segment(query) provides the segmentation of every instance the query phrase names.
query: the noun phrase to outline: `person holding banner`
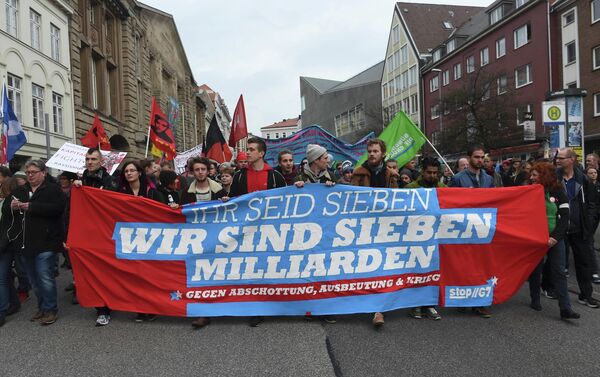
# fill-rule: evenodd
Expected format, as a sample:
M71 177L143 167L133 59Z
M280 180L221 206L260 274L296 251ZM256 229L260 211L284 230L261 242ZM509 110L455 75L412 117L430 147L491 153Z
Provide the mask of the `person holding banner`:
M140 163L134 160L130 160L123 165L120 177L120 181L119 192L127 194L151 199L156 201L160 201L158 191L150 183L146 176L145 172Z
M328 169L329 159L329 155L324 147L316 144L308 144L306 152L307 164L299 173L295 179L295 185L298 187L303 187L304 183L324 183L330 186L334 185L335 183Z
M581 316L572 310L567 287L567 279L565 273L565 247L564 240L569 224L569 201L563 188L557 178L554 166L550 163L544 162L539 162L533 165L530 176L530 184L540 184L544 187L548 228L550 235L548 242L548 250L545 263L549 265L553 282L558 299L561 319L577 319ZM541 312L542 308L540 301L541 285L541 276L544 263L542 260L530 275L529 282L531 301L530 308Z
M370 139L367 143L367 148L368 158L363 164L354 170L351 182L354 186L392 188L398 188L397 180L394 179L391 171L387 169L384 162L386 151L386 145L384 141L380 139ZM379 312L374 313L372 321L374 326L378 327L384 325L384 315Z
M294 164L293 153L288 150L281 150L278 155L278 165L275 169L283 176L287 185L293 185L295 178L298 174L297 168Z
M171 170L161 170L159 177L159 182L160 184L158 189L159 193L160 201L174 209L179 208L180 196L179 192L177 191L177 187L179 182L179 178L175 172Z
M468 164L467 168L453 176L448 187L477 188L494 188L494 182L492 177L487 174L483 168L483 164L485 152L482 146L478 145L470 145L467 151ZM483 318L491 318L491 314L487 307L472 307L473 312Z

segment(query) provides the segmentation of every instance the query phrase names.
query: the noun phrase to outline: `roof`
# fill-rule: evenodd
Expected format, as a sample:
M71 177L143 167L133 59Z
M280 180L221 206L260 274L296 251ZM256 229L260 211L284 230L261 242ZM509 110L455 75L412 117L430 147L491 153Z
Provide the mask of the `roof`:
M315 88L318 92L323 93L324 93L331 88L343 82L339 81L324 79L308 77L301 77L301 79L303 79Z
M351 88L364 85L375 82L380 82L383 72L385 61L381 61L345 81L339 81L315 78L307 77L300 77L314 87L320 94L323 94Z
M197 88L198 91L205 91L208 95L213 103L215 102L217 93L205 83Z
M396 10L400 15L408 31L412 37L419 53L428 53L451 35L454 29L450 29L444 28L444 22L447 21L455 28L467 21L471 17L486 8L482 7L451 5L427 4L398 2L396 4Z
M300 117L295 117L297 118L287 119L282 120L284 121L274 123L270 125L263 127L261 127L261 131L264 130L269 129L280 128L284 128L288 127L290 128L297 127Z

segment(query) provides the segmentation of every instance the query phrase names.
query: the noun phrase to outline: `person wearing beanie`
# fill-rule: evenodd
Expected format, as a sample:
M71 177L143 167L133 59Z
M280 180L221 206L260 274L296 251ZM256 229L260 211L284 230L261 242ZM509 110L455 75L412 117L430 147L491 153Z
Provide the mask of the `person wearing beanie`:
M354 170L352 177L351 184L355 186L386 188L398 188L397 180L393 176L391 170L387 169L385 163L386 145L384 141L380 139L370 139L367 143L367 150L368 158L363 164ZM374 316L372 320L373 325L377 327L384 324L384 315L378 311Z
M308 144L306 153L306 157L308 164L304 165L302 169L295 179L295 185L298 187L303 187L304 183L324 183L329 186L335 185L335 183L328 170L329 157L326 149L320 145L314 144Z
M13 174L13 177L16 179L18 186L22 186L26 184L27 182L27 175L22 171L18 171Z
M171 208L175 209L179 208L180 196L177 190L178 182L179 178L175 171L169 170L161 170L159 177L159 182L160 184L158 189L159 195L159 201L170 206Z
M337 183L342 184L350 185L353 172L353 168L351 167L344 167L342 171L341 177L338 181Z
M236 170L240 170L248 167L248 157L246 152L240 151L237 155L235 161L236 166Z

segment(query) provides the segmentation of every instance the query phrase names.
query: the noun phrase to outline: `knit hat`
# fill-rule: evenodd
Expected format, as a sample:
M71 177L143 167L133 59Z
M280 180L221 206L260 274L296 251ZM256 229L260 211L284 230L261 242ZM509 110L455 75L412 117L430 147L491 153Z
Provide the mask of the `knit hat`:
M177 179L177 175L174 171L166 170L162 170L159 175L159 179L160 183L163 187L165 187L172 183Z
M64 177L69 180L77 180L78 178L77 174L72 172L64 171L58 176L59 180L61 177Z
M323 147L319 145L315 144L308 144L307 146L306 155L309 165L313 162L318 159L322 156L327 153L327 150Z
M27 179L27 176L25 172L21 171L18 171L13 174L14 179L15 178L18 178Z
M247 154L245 152L241 151L237 153L236 161L247 161Z

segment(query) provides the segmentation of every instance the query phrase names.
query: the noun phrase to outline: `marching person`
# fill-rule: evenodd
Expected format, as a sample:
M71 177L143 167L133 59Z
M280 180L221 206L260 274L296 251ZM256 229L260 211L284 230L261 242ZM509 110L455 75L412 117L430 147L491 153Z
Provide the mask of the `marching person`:
M58 319L57 290L55 278L56 254L63 250L63 225L62 218L66 203L66 198L58 185L47 178L46 165L40 160L30 160L25 165L25 172L29 183L16 189L10 206L13 212L23 212L23 242L21 247L26 271L38 301L38 311L31 319L45 325L53 324Z
M394 178L392 171L386 168L384 161L386 150L386 145L384 141L380 139L370 139L367 143L367 148L368 158L363 164L354 170L351 182L354 186L389 188L398 188L398 182ZM372 320L373 325L378 327L384 324L384 315L378 311L374 316Z
M158 189L159 197L161 202L168 205L172 208L175 209L179 208L180 198L180 194L177 188L179 182L179 178L175 171L163 169L160 173L159 178L159 182L160 184Z
M298 170L295 165L293 155L291 151L287 150L281 150L278 155L278 165L275 169L283 176L285 181L288 186L294 184L295 178L298 174Z
M558 297L561 319L577 319L581 316L572 310L567 287L567 280L565 272L565 247L563 239L567 232L569 221L569 201L560 182L557 178L555 168L551 163L540 162L533 165L529 179L532 184L541 184L544 188L547 218L550 237L548 241L548 250L545 263L549 264L555 291ZM541 276L544 263L542 260L530 275L529 282L531 301L530 308L541 312L542 308L540 301L541 283Z
M334 180L331 175L328 169L329 156L325 148L316 144L308 144L306 154L307 164L299 172L295 179L295 183L297 187L302 187L304 183L324 183L331 186L335 184Z
M448 187L479 188L493 188L494 186L493 178L487 174L483 168L483 164L485 153L483 147L479 145L471 145L467 151L467 158L468 166L463 170L453 176ZM491 314L487 307L475 307L471 309L478 315L483 318L490 318Z

